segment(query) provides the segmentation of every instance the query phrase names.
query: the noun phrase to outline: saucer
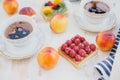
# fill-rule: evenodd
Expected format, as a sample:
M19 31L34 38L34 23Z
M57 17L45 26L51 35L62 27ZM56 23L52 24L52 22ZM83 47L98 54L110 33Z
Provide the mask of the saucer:
M116 17L114 13L110 13L101 23L96 24L90 23L87 19L85 15L81 10L80 12L79 12L76 14L74 14L74 17L80 28L87 31L94 32L100 32L105 30L109 30L115 27L116 25Z
M88 20L84 12L84 5L89 1L88 0L82 1L81 2L79 6L79 9L75 9L74 13L75 12L77 12L73 14L74 18L78 24L81 29L92 32L100 32L104 30L109 30L115 27L116 25L116 18L115 14L111 11L109 13L105 18L105 20L104 18L101 22L97 23L92 23L89 21Z
M31 57L38 52L38 51L42 46L45 40L43 33L44 32L40 32L42 31L38 29L36 32L38 33L36 34L35 34L32 40L33 41L29 41L31 42L27 45L19 47L16 47L9 43L6 43L5 50L1 51L3 56L7 57L9 59L22 59Z

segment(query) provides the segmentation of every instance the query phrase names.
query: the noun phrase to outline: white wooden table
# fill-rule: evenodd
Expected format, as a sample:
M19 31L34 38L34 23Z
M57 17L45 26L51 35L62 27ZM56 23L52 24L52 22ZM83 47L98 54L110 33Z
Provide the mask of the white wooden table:
M119 75L120 69L119 65L120 67L120 45L119 45L116 55L114 62L114 63L111 74L110 79L111 80L119 80L120 76Z
M59 80L57 79L66 80L97 80L98 75L97 74L93 68L95 64L106 58L109 54L109 52L103 52L99 50L98 51L97 55L92 58L83 65L82 65L80 69L76 69L67 61L62 57L60 56L59 60L56 66L52 69L47 71L38 66L37 61L37 53L32 57L27 59L21 60L11 60L7 59L1 55L0 56L0 80ZM78 25L73 18L72 15L70 15L69 20L68 27L66 31L64 33L60 34L56 34L52 32L48 23L42 22L41 21L40 17L37 17L36 21L39 26L44 33L44 34L46 38L45 45L43 46L48 46L48 45L57 49L62 43L76 34L79 34L83 36L89 41L95 43L95 40L97 33L86 32L86 31L80 29ZM40 7L42 0L18 0L19 4L19 9L24 6L31 6L37 10L37 14L40 15ZM120 5L120 1L118 0L110 0L115 3L113 10L115 13L117 17L117 25L113 30L112 28L112 32L116 34L117 32L118 27L120 26L119 21L120 23L120 11L119 7ZM5 13L2 6L2 0L0 0L0 24L2 24L5 20L9 18L10 16ZM79 9L79 2L77 3L72 3L72 10L76 10Z

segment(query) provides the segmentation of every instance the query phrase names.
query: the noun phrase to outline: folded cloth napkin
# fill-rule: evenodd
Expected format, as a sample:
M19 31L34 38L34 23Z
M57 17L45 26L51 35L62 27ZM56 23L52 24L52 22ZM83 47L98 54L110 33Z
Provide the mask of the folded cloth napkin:
M112 49L111 49L109 57L99 63L98 63L94 66L97 71L101 76L98 80L109 80L111 69L112 71L112 67L114 60L116 51L119 44L120 38L120 28L119 30L116 37L116 41Z

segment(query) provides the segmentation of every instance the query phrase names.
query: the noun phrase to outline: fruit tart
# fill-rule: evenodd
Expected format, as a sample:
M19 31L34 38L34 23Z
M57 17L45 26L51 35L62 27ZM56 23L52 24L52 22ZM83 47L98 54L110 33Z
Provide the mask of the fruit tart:
M45 3L42 7L42 12L41 10L43 18L47 21L49 21L53 15L58 14L63 14L67 16L68 14L68 10L65 2L61 0L56 0L52 1L49 1Z
M86 40L85 38L79 35L77 35L72 38L68 40L64 43L63 43L59 49L58 50L60 55L62 56L72 64L75 68L79 68L80 66L81 65L86 61L92 57L97 53L97 49L95 44L91 44L87 41Z

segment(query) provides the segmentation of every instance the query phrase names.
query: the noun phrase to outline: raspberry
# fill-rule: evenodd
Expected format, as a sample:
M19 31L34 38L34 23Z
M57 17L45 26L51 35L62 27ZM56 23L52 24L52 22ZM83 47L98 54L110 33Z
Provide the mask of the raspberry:
M75 39L76 38L72 38L71 40L74 44Z
M89 43L86 41L85 41L82 43L86 46L85 47L89 46Z
M77 46L76 46L73 48L76 53L79 51L79 47Z
M81 56L80 55L76 55L75 57L75 61L81 61Z
M68 47L65 48L65 53L69 55L71 49Z
M70 57L73 58L76 56L76 52L74 50L70 50Z
M86 49L84 50L88 53L86 54L90 54L91 52L91 50L89 46L88 46L84 48Z
M72 43L72 41L71 40L67 40L66 43L69 47Z
M81 57L85 57L86 53L86 51L82 49L80 49L78 53Z
M75 45L73 42L70 46L71 50L72 49L76 46Z
M73 38L78 39L76 38L80 39L81 36L78 34Z
M81 43L78 45L79 49L84 49L85 47L83 43Z
M95 44L90 44L90 49L93 51L95 51L96 48Z
M82 36L80 39L81 42L84 42L85 40L84 36L83 38Z
M63 44L61 47L61 50L64 51L65 51L65 49L67 46L67 44Z
M48 1L48 6L53 6L54 4L50 1Z
M74 42L77 46L80 42L80 41L77 37L77 40L76 38Z

